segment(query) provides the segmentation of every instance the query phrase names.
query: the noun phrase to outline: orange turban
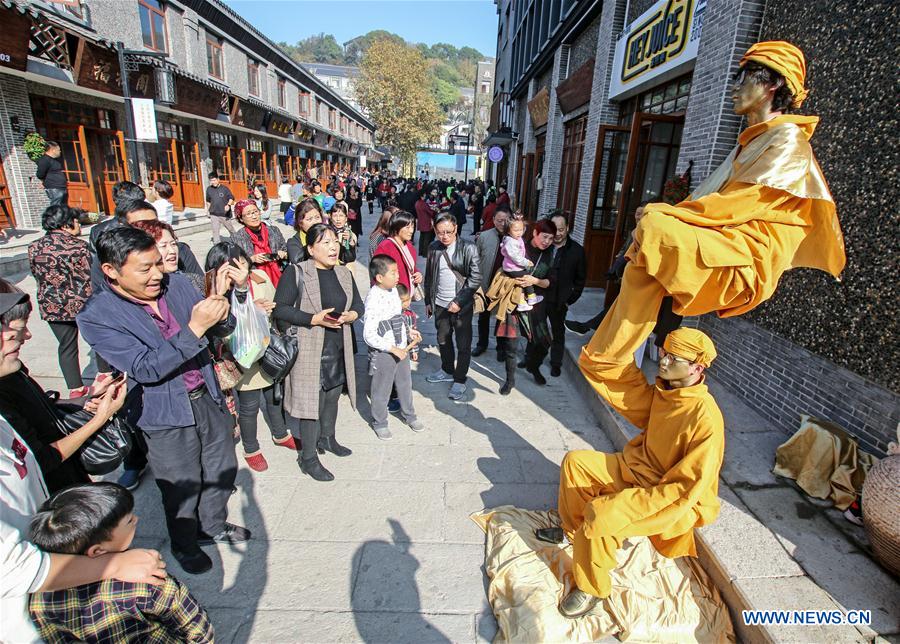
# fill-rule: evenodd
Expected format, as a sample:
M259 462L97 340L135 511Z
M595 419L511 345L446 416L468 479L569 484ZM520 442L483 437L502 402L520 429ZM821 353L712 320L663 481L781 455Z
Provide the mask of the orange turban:
M792 107L799 108L809 93L804 87L806 71L806 63L805 58L801 50L795 46L785 41L766 41L753 44L740 61L740 67L751 60L780 73L784 77L788 87L793 95Z
M708 368L717 355L713 342L705 333L693 328L681 327L668 334L664 343L663 348L666 352L701 365Z

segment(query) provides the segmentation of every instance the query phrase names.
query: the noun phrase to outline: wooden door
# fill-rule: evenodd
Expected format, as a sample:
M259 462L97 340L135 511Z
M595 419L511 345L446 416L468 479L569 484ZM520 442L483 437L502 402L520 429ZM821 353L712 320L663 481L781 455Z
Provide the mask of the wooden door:
M183 210L180 182L173 152L174 139L159 138L159 143L148 143L144 145L145 156L148 168L148 173L151 184L157 181L166 181L173 187L173 196L170 200L175 210Z
M618 207L613 248L618 249L627 238L628 232L634 228L634 212L643 201L662 201L662 188L668 173L674 173L685 115L654 114L638 112L633 115L629 136L628 151ZM604 306L609 306L617 293L617 288L607 287Z
M587 287L600 287L606 284L605 276L618 249L614 248L614 241L620 193L624 178L630 128L626 126L603 125L599 130L592 178L588 225L585 234L585 251L587 259Z
M672 115L638 112L633 115L629 138L628 153L616 221L614 246L623 243L628 231L634 227L634 211L643 200L661 201L663 184L667 178L666 173L674 171L684 119L684 115ZM649 171L651 160L656 166L663 167L662 171Z
M199 143L178 142L176 160L178 161L183 201L185 207L201 208L205 206L205 198L200 170L202 166L200 156Z
M115 211L115 204L112 194L112 187L121 180L129 180L125 153L124 136L120 130L116 132L93 132L92 137L96 154L94 166L96 170L94 174L98 178L96 189L101 210L111 216Z
M278 166L278 156L275 154L264 154L264 170L265 184L270 199L275 198L277 194L278 184L276 177L276 169Z
M66 168L68 195L68 205L73 207L80 208L89 212L99 212L99 206L95 191L95 179L90 166L85 126L79 125L76 132L77 139L69 143L74 152L72 156L66 159ZM68 161L72 161L72 170L69 170Z
M0 159L0 231L16 227L16 222L12 202L11 193L6 178L2 162Z
M236 201L246 199L248 195L248 168L247 153L245 149L234 150L228 148L229 163L231 171L230 179L226 183L234 196Z
M559 185L557 195L557 208L565 213L567 217L573 216L577 206L578 195L580 190L581 171L587 127L587 115L566 122L564 126L564 138L560 171Z

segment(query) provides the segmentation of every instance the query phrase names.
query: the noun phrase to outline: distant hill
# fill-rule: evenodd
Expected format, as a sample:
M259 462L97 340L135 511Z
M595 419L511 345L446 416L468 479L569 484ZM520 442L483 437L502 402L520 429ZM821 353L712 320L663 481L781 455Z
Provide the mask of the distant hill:
M438 43L430 46L422 43L409 43L399 35L383 30L374 30L350 40L342 46L331 34L320 33L301 40L293 45L283 42L279 43L280 47L295 60L302 63L315 63L357 66L371 43L380 39L390 39L416 48L423 54L429 66L428 73L432 83L432 91L444 111L448 112L462 100L458 87L475 87L476 64L486 58L481 52L469 46L458 48L448 43Z

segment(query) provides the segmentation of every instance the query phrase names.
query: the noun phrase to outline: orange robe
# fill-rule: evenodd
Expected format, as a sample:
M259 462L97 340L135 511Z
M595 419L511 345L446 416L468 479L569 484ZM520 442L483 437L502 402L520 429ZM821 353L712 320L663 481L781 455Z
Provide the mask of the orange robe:
M676 205L649 203L635 232L635 241L627 255L630 260L623 277L621 292L581 357L580 365L588 379L596 378L605 366L627 362L655 325L662 297L673 296L673 311L684 316L716 312L723 317L745 314L773 295L782 274L793 267L810 267L825 270L837 277L845 264L843 238L830 193L808 142L819 119L812 117L784 115L750 127L741 133L736 150L699 186L691 198Z
M606 374L609 378L595 386L599 393L617 410L643 431L626 445L623 452L613 454L591 451L574 451L567 454L562 464L558 506L563 528L573 542L574 574L577 588L603 598L610 593L609 573L616 565L615 554L626 537L647 536L659 552L667 557L696 556L693 528L711 523L719 514L718 477L724 454L724 422L718 406L704 383L677 389L666 389L660 379L655 386L648 383L633 362Z

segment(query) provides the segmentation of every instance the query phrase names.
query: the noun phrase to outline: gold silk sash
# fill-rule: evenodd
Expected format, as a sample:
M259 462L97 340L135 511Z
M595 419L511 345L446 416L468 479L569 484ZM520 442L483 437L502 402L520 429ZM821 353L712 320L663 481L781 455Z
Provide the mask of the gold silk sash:
M701 183L688 199L693 200L721 191L731 183L754 184L782 191L800 198L810 200L810 230L798 248L792 263L792 267L809 267L826 271L838 278L846 262L843 236L832 196L820 167L816 160L807 137L811 130L806 133L795 123L787 120L773 125L743 146L736 146L722 164ZM793 117L805 119L807 128L813 128L816 123L807 117Z

